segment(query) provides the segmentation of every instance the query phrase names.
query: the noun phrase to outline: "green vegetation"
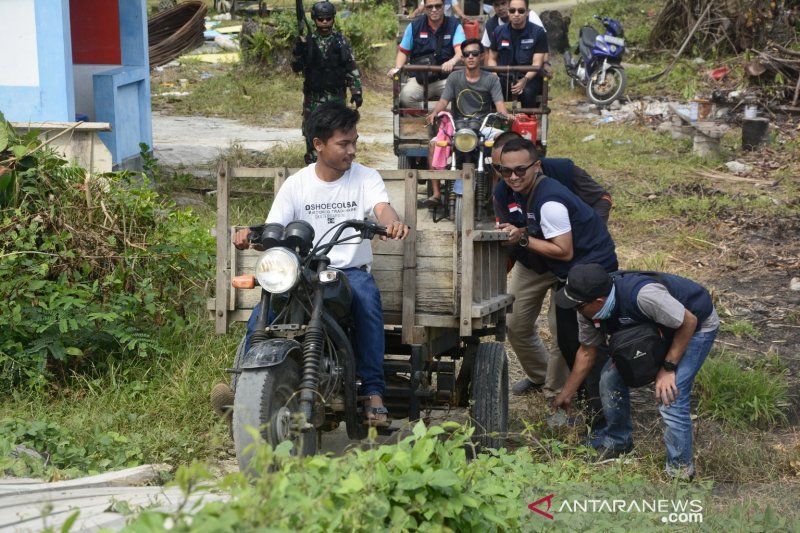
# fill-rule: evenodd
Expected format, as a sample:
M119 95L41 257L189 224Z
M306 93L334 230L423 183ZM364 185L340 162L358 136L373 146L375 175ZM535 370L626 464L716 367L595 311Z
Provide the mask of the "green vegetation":
M725 421L735 427L741 428L749 426L768 427L785 420L785 408L788 403L788 388L785 369L775 369L768 360L740 361L728 355L724 354L718 357L711 357L705 362L696 379L696 383L699 399L698 410L713 419Z
M746 523L749 530L773 531L800 526L799 522L752 501L740 502L738 507L719 512L720 502L711 494L709 485L653 485L636 471L636 467L620 463L601 466L586 465L574 455L583 451L546 440L531 448L480 453L471 460L467 459L475 452L466 431L454 422L427 428L420 422L412 429L414 434L391 446L384 445L356 451L337 458L321 456L298 458L290 456L288 442L273 450L266 445L256 448L259 476L250 483L239 473L231 475L221 482L209 484L210 474L197 464L179 471L175 482L188 494L208 486L221 488L231 493L231 501L211 503L192 513L181 510L175 513L144 512L128 526L131 531L261 531L265 526L277 531L509 531L541 530L546 531L674 531L675 525L666 525L661 512L582 512L563 505L590 499L599 501L696 500L702 507L702 521L695 519L696 531L734 531ZM552 514L552 522L527 507L535 503L537 509ZM551 459L540 463L543 453ZM550 504L541 499L551 494Z
M723 320L720 330L724 332L728 332L739 338L744 337L757 338L760 336L760 332L749 320Z

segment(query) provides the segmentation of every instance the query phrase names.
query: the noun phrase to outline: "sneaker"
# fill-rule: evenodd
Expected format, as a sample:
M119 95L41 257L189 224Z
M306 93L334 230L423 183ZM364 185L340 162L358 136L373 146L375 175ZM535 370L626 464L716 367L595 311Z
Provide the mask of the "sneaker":
M610 448L603 446L595 448L597 455L594 459L594 462L600 463L615 459L625 454L630 453L633 449L633 445L632 444L621 448Z
M538 384L534 383L526 377L514 384L511 388L511 394L518 396L523 395L530 392L536 392L542 390L543 384Z

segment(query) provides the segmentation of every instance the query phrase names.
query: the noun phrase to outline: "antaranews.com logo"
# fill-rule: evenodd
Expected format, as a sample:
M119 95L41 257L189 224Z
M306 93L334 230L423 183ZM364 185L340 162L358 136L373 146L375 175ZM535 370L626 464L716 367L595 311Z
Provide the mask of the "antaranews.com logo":
M555 493L552 493L529 504L527 508L548 520L556 520L555 513L610 513L617 514L650 513L661 515L660 521L666 524L687 524L703 522L703 508L702 501L698 499L574 499L565 499L558 504L554 503Z

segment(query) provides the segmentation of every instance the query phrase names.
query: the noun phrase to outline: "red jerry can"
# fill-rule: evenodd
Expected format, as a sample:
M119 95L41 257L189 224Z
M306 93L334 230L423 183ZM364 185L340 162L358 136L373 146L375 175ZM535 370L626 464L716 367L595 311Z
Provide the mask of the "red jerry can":
M467 40L472 38L480 39L480 28L478 20L465 19L462 24L464 33Z
M538 122L535 116L524 114L515 114L515 120L511 126L511 130L534 143L536 143L537 135Z

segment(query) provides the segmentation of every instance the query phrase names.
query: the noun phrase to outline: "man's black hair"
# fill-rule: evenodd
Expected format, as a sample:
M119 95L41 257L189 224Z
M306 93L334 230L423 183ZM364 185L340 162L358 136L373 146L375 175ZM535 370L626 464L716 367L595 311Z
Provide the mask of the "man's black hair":
M319 106L309 117L307 127L307 133L312 141L317 138L326 143L333 135L336 130L340 130L344 132L352 131L356 126L360 118L359 112L340 103L334 102L328 102Z
M502 133L494 138L494 143L493 148L502 149L510 140L521 138L521 136L517 133L512 131L508 131Z
M463 52L467 46L477 44L481 53L485 52L484 51L484 47L480 39L476 38L470 38L465 40L461 43L460 47Z
M501 154L518 151L527 151L531 157L533 163L539 160L535 145L530 140L519 137L519 138L511 139L503 146Z
M529 9L529 0L523 0L525 5L526 10ZM512 0L509 0L509 8Z

